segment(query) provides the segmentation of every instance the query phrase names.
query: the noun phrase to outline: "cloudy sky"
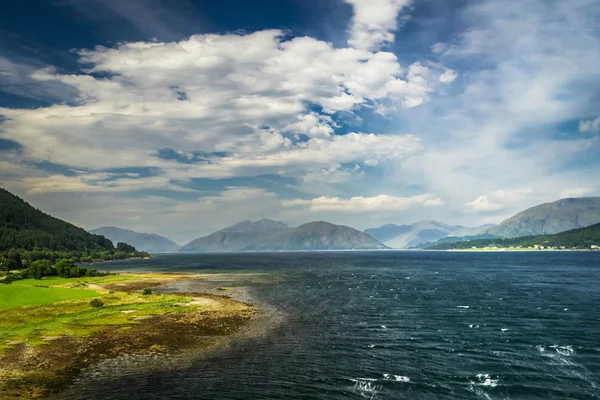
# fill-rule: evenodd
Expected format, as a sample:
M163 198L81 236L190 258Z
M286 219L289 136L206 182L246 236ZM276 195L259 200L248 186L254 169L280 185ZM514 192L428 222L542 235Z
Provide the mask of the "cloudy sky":
M527 207L565 197L600 195L600 0L503 0L221 0L27 0L6 3L0 16L0 184L47 212L88 229L109 225L165 235L181 243L245 219L273 218L293 225L324 219L362 229L389 223L410 223L427 218L469 226L498 221Z

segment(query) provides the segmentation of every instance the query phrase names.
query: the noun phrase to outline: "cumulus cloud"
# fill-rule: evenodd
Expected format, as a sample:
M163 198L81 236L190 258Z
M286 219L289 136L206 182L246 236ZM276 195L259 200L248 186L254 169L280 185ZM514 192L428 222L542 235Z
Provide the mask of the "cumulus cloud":
M466 207L475 211L496 211L503 210L512 204L520 202L522 199L528 196L532 193L532 189L528 188L513 191L497 190L489 194L479 196L474 200L465 204Z
M308 37L286 39L282 31L270 30L248 34L196 35L179 42L149 42L123 43L114 48L99 47L78 52L84 70L81 74L63 75L49 69L36 70L29 78L41 83L54 82L78 94L74 102L33 109L0 108L2 137L19 142L26 160L43 160L76 168L100 171L107 169L137 166L157 167L164 171L165 187L169 178L210 177L241 175L294 165L300 175L332 164L355 161L379 162L419 151L420 146L416 137L408 135L379 135L356 133L343 136L332 135L336 124L332 118L335 112L352 112L363 107L413 107L426 103L438 85L440 76L448 72L441 66L426 66L418 62L403 68L394 54L350 48L334 48L331 44ZM220 157L204 164L182 166L173 160L156 159L157 151L166 148L207 153L226 152L229 157ZM62 177L55 187L85 187ZM305 134L309 141L292 141L285 134ZM146 183L155 189L157 179L137 181L140 188ZM321 113L310 110L314 104L322 107Z
M309 200L300 199L283 201L283 207L303 207L310 211L326 211L349 212L369 212L402 211L418 205L433 206L438 206L444 204L442 200L431 194L426 194L409 197L399 197L382 194L374 197L365 197L359 196L348 199L344 199L337 197L320 197Z
M375 50L386 44L393 42L395 32L398 26L397 21L398 15L401 10L411 4L412 0L344 0L353 6L354 10L354 16L350 30L350 37L347 43L351 46L360 49Z
M594 192L594 189L589 187L578 187L576 188L568 188L563 190L559 193L560 198L571 198L582 197L590 194Z
M600 132L600 117L597 117L596 119L584 121L580 121L579 126L579 131L583 133L596 133Z

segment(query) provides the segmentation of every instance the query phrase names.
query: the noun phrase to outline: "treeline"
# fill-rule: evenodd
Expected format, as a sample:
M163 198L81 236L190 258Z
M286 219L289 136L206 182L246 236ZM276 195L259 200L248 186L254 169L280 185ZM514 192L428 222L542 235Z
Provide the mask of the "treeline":
M488 248L492 247L503 248L517 247L518 248L526 248L540 246L556 248L575 249L590 249L594 246L600 246L600 223L589 227L572 230L552 235L544 235L499 239L485 239L439 244L428 249L441 250L481 248Z

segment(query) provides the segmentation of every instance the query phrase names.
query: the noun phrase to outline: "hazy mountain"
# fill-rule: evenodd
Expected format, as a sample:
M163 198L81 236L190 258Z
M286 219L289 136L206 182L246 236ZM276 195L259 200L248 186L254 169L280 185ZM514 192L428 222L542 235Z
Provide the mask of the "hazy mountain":
M471 227L462 227L450 233L447 237L459 237L476 236L484 233L491 228L495 226L494 224L486 224L481 226Z
M547 235L526 236L510 238L501 238L464 241L453 243L439 244L431 248L440 250L461 249L482 248L496 247L497 248L508 248L512 247L523 248L528 248L537 246L572 249L600 249L600 224L596 224L591 226L563 232L557 234Z
M430 242L434 242L460 229L467 229L457 225L448 225L435 221L421 221L410 225L394 225L390 224L377 228L367 229L365 232L389 247L402 249L414 247L422 243Z
M380 249L385 247L367 234L351 228L332 224L325 222L314 222L302 225L296 228L289 228L286 224L266 219L256 222L244 221L204 237L197 239L182 247L181 252L202 251L238 251L261 250L318 250L341 249Z
M165 237L154 234L143 233L122 229L115 227L103 227L89 231L90 233L102 235L110 239L113 243L122 242L133 246L138 249L151 253L166 253L178 251L179 247L176 243Z
M386 247L370 236L360 231L346 226L336 225L321 221L304 224L296 228L289 228L267 238L249 247L245 250L331 250L354 249L384 249Z
M255 222L247 221L243 221L232 226L194 240L181 248L179 252L225 251L239 251L260 242L270 236L288 228L284 223L267 219L263 219Z
M586 227L600 222L600 197L586 197L582 198L572 198L562 199L554 202L542 204L523 211L495 226L487 230L486 233L497 236L508 237L513 237L537 235L552 234L574 229Z

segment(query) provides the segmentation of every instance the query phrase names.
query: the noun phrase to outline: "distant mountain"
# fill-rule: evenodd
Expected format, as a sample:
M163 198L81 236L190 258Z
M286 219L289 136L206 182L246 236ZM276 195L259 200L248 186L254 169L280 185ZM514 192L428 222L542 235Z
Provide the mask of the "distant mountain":
M582 198L569 198L536 206L519 213L496 226L488 229L485 233L497 236L506 237L515 237L550 234L554 234L574 229L586 227L595 224L600 223L600 197L584 197Z
M180 249L181 252L229 251L239 251L256 244L262 241L266 238L288 228L284 223L267 219L263 219L255 222L244 221L206 236L197 239L187 244Z
M102 235L110 239L113 243L122 242L131 245L140 250L152 253L164 253L177 252L180 246L168 238L154 234L142 233L115 227L103 227L89 231L90 233Z
M448 225L435 221L421 221L410 225L394 225L390 224L377 228L367 229L365 232L389 247L401 249L414 247L422 243L430 242L434 242L460 229L467 229L457 225Z
M386 247L363 232L344 226L336 225L325 222L314 222L302 225L296 228L289 228L284 223L264 219L256 222L245 221L193 241L181 248L180 252L227 251L275 250L323 250L346 249L382 249Z
M545 248L586 249L595 249L600 250L600 224L596 224L591 226L563 232L551 235L543 235L529 236L510 238L502 238L455 242L455 243L440 244L430 248L432 249L442 250L461 249L484 248L538 248L542 246Z
M69 223L53 217L36 209L20 198L3 189L0 189L0 251L11 249L21 249L25 250L44 249L59 251L103 251L114 252L113 243L103 236L91 234L80 228Z
M332 250L355 249L384 249L386 247L370 236L368 234L346 226L336 225L321 221L304 224L296 228L290 228L282 231L246 248L246 250Z
M481 226L471 227L462 227L450 233L447 237L459 237L476 236L484 233L496 225L492 224L486 224Z

